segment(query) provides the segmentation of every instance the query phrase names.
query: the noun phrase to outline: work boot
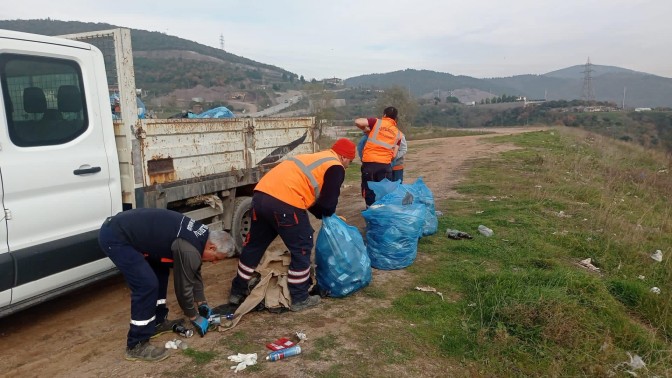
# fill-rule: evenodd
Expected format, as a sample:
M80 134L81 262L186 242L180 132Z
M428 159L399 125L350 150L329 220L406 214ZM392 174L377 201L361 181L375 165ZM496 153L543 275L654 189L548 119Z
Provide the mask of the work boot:
M244 295L231 293L229 296L228 301L229 304L233 306L238 306L244 301L245 297Z
M156 325L154 334L150 338L154 338L160 335L173 331L173 326L179 324L183 324L183 319L169 320L165 319L162 323Z
M139 343L131 349L126 349L125 359L131 361L149 361L147 362L161 361L169 357L169 351L163 347L157 347L153 345L147 340Z
M320 303L320 296L318 295L312 295L303 301L295 303L292 304L290 308L291 311L296 312L315 306Z

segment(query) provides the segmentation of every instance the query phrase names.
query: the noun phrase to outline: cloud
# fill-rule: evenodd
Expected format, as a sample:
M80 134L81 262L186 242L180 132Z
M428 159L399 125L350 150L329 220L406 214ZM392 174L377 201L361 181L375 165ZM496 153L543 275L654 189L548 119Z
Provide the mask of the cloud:
M527 0L461 2L398 0L394 2L380 0L327 2L300 0L282 2L266 0L181 2L170 0L160 2L119 0L114 2L94 2L82 0L64 0L59 2L26 0L0 10L0 19L46 18L92 22L103 22L126 27L162 32L214 47L220 47L220 35L224 40L224 47L229 52L286 69L309 78L339 77L344 78L362 74L387 72L405 68L426 69L478 77L492 77L531 73L539 74L565 67L584 63L589 56L594 64L618 66L668 77L672 77L672 52L665 40L672 32L672 24L667 19L672 12L672 2L652 0L567 0L555 3Z

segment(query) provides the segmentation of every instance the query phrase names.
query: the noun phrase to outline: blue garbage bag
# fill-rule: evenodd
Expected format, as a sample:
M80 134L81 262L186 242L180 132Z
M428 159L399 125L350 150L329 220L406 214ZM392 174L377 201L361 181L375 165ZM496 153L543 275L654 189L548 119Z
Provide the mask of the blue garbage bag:
M387 270L402 269L412 264L416 258L418 241L421 236L425 213L425 205L415 202L412 194L407 189L400 185L395 191L391 192L362 212L367 224L366 238L367 242L367 251L371 260L371 266L378 269Z
M386 195L396 190L399 185L402 185L400 180L395 181L391 181L385 177L381 182L367 181L368 186L375 194L375 201L382 199Z
M357 228L347 224L336 215L322 218L322 226L318 234L316 245L316 269L317 283L321 291L332 297L344 297L368 285L372 279L371 262L361 234Z
M188 114L188 118L235 118L235 116L228 108L221 106L223 107L218 107L205 111L201 113L197 114L192 113Z
M435 207L433 194L423 181L421 176L412 184L402 184L408 191L414 195L414 202L425 205L425 213L422 236L427 236L436 233L438 228L438 219L435 212Z

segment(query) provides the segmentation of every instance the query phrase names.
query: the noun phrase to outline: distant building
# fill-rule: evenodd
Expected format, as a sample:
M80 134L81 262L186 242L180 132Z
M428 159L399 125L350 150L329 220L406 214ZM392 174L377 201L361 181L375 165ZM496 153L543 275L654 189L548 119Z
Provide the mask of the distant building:
M342 79L336 78L330 78L328 79L323 79L322 82L326 85L340 86L344 86L344 83Z
M633 109L637 112L647 111L651 111L652 109L653 108L645 107L641 107L639 108L638 108Z

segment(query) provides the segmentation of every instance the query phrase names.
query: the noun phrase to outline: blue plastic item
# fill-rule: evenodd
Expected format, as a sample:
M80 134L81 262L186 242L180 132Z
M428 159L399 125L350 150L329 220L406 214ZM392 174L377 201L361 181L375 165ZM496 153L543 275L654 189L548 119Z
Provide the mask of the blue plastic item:
M332 297L344 297L368 285L372 278L371 262L361 234L357 228L347 224L336 215L322 218L322 226L318 234L316 245L316 270L317 282L322 292Z
M417 244L422 232L426 210L424 204L415 203L413 195L401 184L397 189L386 195L362 213L367 223L367 249L371 262L371 266L378 269L387 270L401 269L413 264L417 254Z
M235 116L228 108L224 107L215 107L217 108L210 109L201 113L197 114L191 113L188 114L188 118L235 118Z
M391 181L386 178L379 182L369 181L367 182L368 186L375 194L375 201L382 199L386 195L394 191L401 185L401 181Z
M402 184L405 188L414 195L415 202L425 205L425 213L422 236L427 236L436 233L438 229L438 219L436 215L433 194L429 188L425 184L421 176L412 184Z

